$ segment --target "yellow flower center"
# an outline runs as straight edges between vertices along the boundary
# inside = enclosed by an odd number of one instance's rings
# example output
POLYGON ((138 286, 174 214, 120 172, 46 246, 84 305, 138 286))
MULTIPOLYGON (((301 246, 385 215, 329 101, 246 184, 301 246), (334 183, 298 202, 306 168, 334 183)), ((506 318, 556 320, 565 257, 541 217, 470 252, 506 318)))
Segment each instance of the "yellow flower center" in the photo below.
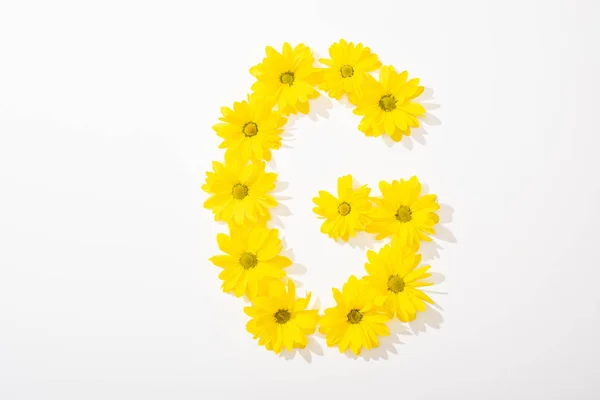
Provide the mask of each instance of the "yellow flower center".
POLYGON ((395 215, 396 219, 401 222, 404 223, 410 221, 412 218, 412 212, 410 208, 406 206, 400 206, 397 211, 395 215))
POLYGON ((274 315, 275 322, 279 324, 284 324, 288 322, 291 318, 291 314, 288 310, 284 309, 279 309, 274 315))
POLYGON ((343 216, 345 216, 349 214, 351 210, 351 207, 349 203, 345 202, 342 202, 338 207, 338 213, 343 216))
POLYGON ((232 192, 232 196, 236 199, 241 200, 245 198, 248 194, 249 190, 247 186, 243 184, 239 183, 233 186, 232 192))
POLYGON ((245 252, 240 256, 239 261, 242 267, 246 270, 253 269, 251 268, 257 267, 256 266, 258 262, 256 255, 253 254, 248 252, 245 252))
POLYGON ((294 82, 295 78, 295 76, 293 72, 287 71, 289 72, 285 72, 280 75, 280 81, 282 84, 286 84, 291 86, 294 82))
POLYGON ((396 294, 403 291, 405 287, 405 283, 403 279, 397 275, 393 274, 395 275, 391 275, 388 279, 388 290, 389 290, 396 294))
POLYGON ((348 322, 352 324, 356 324, 360 323, 363 317, 363 314, 357 309, 352 309, 347 315, 348 322))
POLYGON ((388 112, 393 111, 396 107, 396 100, 394 96, 392 95, 385 95, 380 98, 379 102, 379 106, 383 111, 388 112))
POLYGON ((348 65, 343 65, 340 70, 341 75, 343 78, 347 78, 353 76, 354 72, 354 70, 352 66, 348 65))
POLYGON ((251 137, 255 136, 258 132, 258 127, 256 123, 254 122, 247 122, 243 127, 242 131, 245 135, 247 137, 251 137))

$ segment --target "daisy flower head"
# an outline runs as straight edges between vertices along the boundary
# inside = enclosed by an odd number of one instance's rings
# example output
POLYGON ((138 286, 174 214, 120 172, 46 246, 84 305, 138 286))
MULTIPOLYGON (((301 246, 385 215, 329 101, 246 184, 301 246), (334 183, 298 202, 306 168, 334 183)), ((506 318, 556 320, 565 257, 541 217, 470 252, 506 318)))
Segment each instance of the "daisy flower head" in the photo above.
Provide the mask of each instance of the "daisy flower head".
POLYGON ((349 43, 342 39, 340 41, 331 45, 329 49, 330 59, 322 58, 318 61, 327 66, 324 70, 323 80, 320 85, 320 89, 324 90, 333 98, 340 99, 343 94, 360 93, 362 85, 368 73, 376 70, 382 66, 376 54, 372 53, 369 47, 366 47, 361 44, 356 45, 351 42, 349 43))
POLYGON ((226 148, 225 159, 246 162, 250 160, 256 163, 263 160, 271 161, 271 150, 281 148, 281 134, 287 119, 264 102, 257 101, 254 97, 249 97, 247 101, 233 103, 233 109, 226 107, 221 108, 222 116, 219 123, 212 127, 223 140, 219 147, 226 148))
POLYGON ((222 288, 224 292, 232 292, 237 298, 245 294, 251 299, 257 296, 259 289, 259 282, 264 279, 279 279, 285 276, 284 268, 292 264, 290 259, 280 254, 282 250, 282 243, 278 236, 278 230, 261 226, 252 228, 244 227, 238 227, 231 230, 229 236, 225 234, 217 234, 217 240, 219 248, 225 254, 212 257, 209 261, 224 270, 218 276, 223 281, 222 288))
POLYGON ((220 220, 237 224, 254 224, 261 223, 270 218, 269 208, 275 207, 278 202, 269 194, 275 187, 276 173, 265 173, 265 162, 247 164, 225 159, 225 163, 213 162, 213 172, 207 172, 206 182, 201 188, 211 196, 204 202, 204 207, 213 211, 216 220, 220 220))
POLYGON ((336 240, 341 237, 345 242, 356 235, 356 231, 363 231, 369 220, 369 213, 371 209, 371 203, 369 199, 370 189, 365 185, 353 190, 352 175, 347 175, 342 177, 338 178, 337 191, 337 198, 325 191, 320 191, 318 197, 313 198, 313 202, 317 205, 313 210, 319 217, 325 219, 321 227, 321 232, 336 240))
POLYGON ((314 60, 311 49, 302 43, 293 48, 290 44, 285 42, 281 54, 268 45, 266 49, 266 56, 261 63, 251 68, 250 72, 257 80, 252 86, 255 95, 262 100, 272 105, 276 104, 279 111, 285 115, 300 112, 306 115, 309 111, 308 100, 319 97, 319 93, 314 87, 319 84, 321 77, 321 71, 313 66, 314 60))
POLYGON ((259 339, 258 344, 278 354, 285 348, 290 351, 294 348, 305 348, 308 341, 306 336, 315 332, 319 317, 317 309, 307 309, 311 296, 309 292, 305 298, 297 298, 295 286, 292 280, 288 280, 287 291, 283 282, 279 281, 269 282, 268 295, 253 299, 251 306, 244 308, 245 313, 252 318, 246 325, 247 331, 254 335, 254 339, 259 339))
POLYGON ((379 80, 367 75, 362 86, 362 91, 360 95, 352 95, 350 101, 357 106, 353 112, 363 117, 359 125, 359 130, 369 136, 379 136, 385 133, 391 137, 396 142, 400 141, 403 135, 410 136, 410 128, 421 126, 417 117, 425 115, 424 107, 413 100, 423 92, 424 88, 419 85, 419 78, 408 79, 408 72, 397 73, 392 66, 385 66, 380 69, 379 80))
POLYGON ((368 275, 363 278, 368 284, 376 290, 378 295, 386 296, 384 307, 389 314, 404 322, 409 322, 415 319, 417 311, 425 311, 426 307, 425 302, 433 303, 429 296, 418 288, 434 284, 423 280, 431 276, 428 272, 430 266, 417 267, 421 261, 421 257, 405 246, 400 245, 397 241, 392 241, 391 245, 384 246, 378 253, 371 250, 367 251, 368 263, 364 264, 368 275))
POLYGON ((390 182, 381 181, 379 185, 382 194, 382 198, 371 198, 375 205, 371 214, 371 221, 366 227, 367 232, 377 234, 377 240, 392 236, 400 245, 406 246, 416 252, 420 246, 420 241, 432 241, 428 234, 435 234, 433 226, 439 222, 439 216, 434 212, 440 208, 436 200, 436 195, 432 194, 421 196, 421 185, 416 176, 412 176, 408 181, 403 180, 390 182))
POLYGON ((341 292, 337 289, 333 289, 333 295, 336 302, 336 306, 325 310, 325 314, 319 321, 320 327, 318 331, 326 336, 326 342, 329 347, 338 346, 341 354, 349 348, 356 355, 360 354, 362 348, 370 349, 379 346, 378 336, 389 336, 389 329, 386 324, 391 318, 382 307, 385 297, 378 296, 376 290, 368 285, 365 281, 358 279, 352 275, 344 285, 341 292))

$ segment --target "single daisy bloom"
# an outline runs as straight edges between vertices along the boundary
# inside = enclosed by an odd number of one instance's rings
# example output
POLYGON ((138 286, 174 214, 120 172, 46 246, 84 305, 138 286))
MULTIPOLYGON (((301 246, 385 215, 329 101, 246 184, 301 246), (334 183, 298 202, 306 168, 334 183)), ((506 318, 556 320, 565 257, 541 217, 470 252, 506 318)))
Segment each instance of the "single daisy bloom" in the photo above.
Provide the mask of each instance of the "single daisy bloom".
POLYGON ((417 311, 426 311, 426 302, 433 304, 429 296, 417 288, 434 284, 423 280, 431 276, 428 272, 430 266, 424 266, 417 268, 422 258, 406 247, 401 245, 396 241, 392 241, 391 245, 384 246, 378 253, 369 249, 367 253, 368 263, 364 264, 368 275, 362 279, 377 290, 378 295, 386 296, 384 307, 389 314, 404 322, 409 322, 415 319, 417 311))
POLYGON ((319 191, 319 197, 313 198, 313 202, 317 205, 313 210, 320 218, 324 218, 325 220, 321 227, 321 232, 336 240, 339 238, 347 242, 350 236, 354 237, 357 231, 365 230, 365 227, 369 220, 369 213, 371 209, 371 203, 369 199, 370 189, 365 185, 353 190, 352 175, 347 175, 342 177, 338 178, 337 189, 337 198, 328 192, 324 191, 319 191))
POLYGON ((307 335, 314 334, 319 317, 317 309, 307 309, 311 296, 309 292, 305 298, 297 298, 295 286, 292 280, 288 280, 287 292, 284 284, 280 281, 274 281, 270 283, 267 296, 255 298, 252 302, 252 306, 244 308, 244 312, 252 318, 246 325, 247 331, 254 335, 254 339, 259 339, 258 344, 278 354, 285 348, 290 351, 294 348, 305 348, 307 344, 307 335))
POLYGON ((414 78, 407 81, 408 73, 405 71, 398 74, 392 66, 385 66, 380 69, 379 81, 367 74, 362 87, 362 92, 357 96, 353 95, 350 100, 357 106, 353 113, 363 116, 358 129, 368 136, 379 136, 385 133, 391 137, 396 142, 400 141, 403 135, 410 136, 410 127, 419 127, 420 123, 417 117, 425 115, 424 107, 413 100, 423 92, 424 88, 419 85, 419 78, 414 78))
POLYGON ((308 100, 319 97, 319 93, 315 88, 321 80, 321 73, 319 69, 314 67, 314 60, 311 49, 303 44, 299 44, 294 48, 286 41, 281 54, 268 45, 266 49, 266 56, 261 63, 251 68, 250 73, 258 79, 252 86, 254 94, 271 105, 277 104, 278 110, 285 115, 300 112, 306 115, 309 111, 308 100))
POLYGON ((376 290, 368 285, 365 281, 358 279, 352 275, 344 285, 342 291, 332 289, 334 298, 337 303, 335 307, 326 309, 325 314, 319 322, 320 326, 319 332, 326 336, 326 342, 329 347, 338 346, 341 354, 349 348, 356 355, 360 354, 362 348, 371 349, 379 346, 378 337, 390 335, 389 329, 386 324, 391 318, 382 307, 385 297, 378 296, 376 290))
POLYGON ((439 216, 434 212, 440 208, 436 200, 436 195, 432 194, 421 196, 421 185, 416 176, 412 176, 408 181, 403 180, 390 182, 381 181, 379 185, 382 194, 382 198, 371 198, 375 205, 371 214, 371 221, 366 227, 367 232, 377 234, 377 240, 392 236, 401 245, 406 246, 416 252, 420 246, 420 241, 432 241, 428 234, 435 234, 433 226, 439 222, 439 216))
POLYGON ((262 226, 253 228, 241 227, 232 229, 229 236, 225 234, 217 234, 217 240, 219 248, 225 254, 211 257, 210 261, 217 266, 224 269, 218 276, 223 281, 222 288, 224 292, 232 292, 236 297, 240 297, 245 293, 251 300, 258 294, 259 282, 264 279, 279 279, 285 276, 284 268, 292 264, 290 259, 280 254, 282 246, 277 229, 268 229, 262 226))
POLYGON ((324 75, 323 80, 320 85, 320 89, 324 90, 333 98, 340 99, 343 94, 360 93, 364 80, 368 73, 376 70, 382 66, 376 54, 372 53, 370 49, 360 44, 349 43, 342 39, 340 41, 331 45, 329 49, 330 59, 322 58, 319 61, 328 67, 324 69, 324 75))
POLYGON ((204 203, 204 207, 213 211, 216 220, 220 220, 228 222, 233 222, 238 225, 246 223, 253 224, 263 222, 270 218, 269 208, 275 207, 278 202, 269 194, 275 187, 276 173, 265 173, 265 162, 247 164, 226 160, 224 164, 217 162, 213 162, 213 172, 207 172, 206 183, 202 186, 203 190, 211 195, 204 203))
POLYGON ((234 102, 233 109, 226 107, 221 108, 222 116, 219 123, 212 127, 223 140, 219 147, 226 149, 225 160, 237 160, 243 162, 251 161, 258 162, 263 160, 270 161, 272 156, 271 149, 279 149, 281 145, 281 134, 287 119, 264 102, 257 101, 249 96, 248 101, 234 102))

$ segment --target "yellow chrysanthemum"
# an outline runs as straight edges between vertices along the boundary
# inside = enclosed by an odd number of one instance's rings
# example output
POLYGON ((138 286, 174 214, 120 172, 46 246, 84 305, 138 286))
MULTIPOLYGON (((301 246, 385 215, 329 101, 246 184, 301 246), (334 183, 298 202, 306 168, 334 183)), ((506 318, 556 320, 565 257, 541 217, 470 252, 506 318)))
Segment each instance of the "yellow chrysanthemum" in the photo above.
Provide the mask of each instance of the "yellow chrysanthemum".
POLYGON ((203 190, 212 195, 204 204, 205 208, 212 210, 215 215, 215 220, 221 220, 238 224, 253 224, 263 222, 270 218, 269 208, 275 207, 278 202, 268 193, 275 188, 276 173, 265 173, 265 163, 247 164, 231 161, 227 161, 223 164, 216 161, 212 163, 214 172, 207 172, 206 184, 202 185, 203 190))
POLYGON ((419 78, 414 78, 407 81, 408 73, 405 71, 398 74, 392 66, 385 66, 380 69, 379 81, 369 75, 365 78, 360 96, 351 95, 350 101, 357 106, 353 113, 363 116, 358 128, 368 136, 379 136, 385 132, 396 142, 400 141, 403 135, 410 136, 410 127, 419 127, 420 123, 417 117, 425 114, 425 108, 413 100, 423 92, 424 88, 419 85, 419 78))
POLYGON ((338 42, 331 45, 329 51, 330 59, 321 58, 319 61, 329 67, 324 70, 324 77, 319 88, 327 92, 330 96, 340 100, 343 94, 360 93, 364 80, 368 73, 376 70, 382 65, 376 54, 372 53, 369 47, 365 47, 361 44, 348 43, 343 39, 338 42))
POLYGON ((371 209, 371 204, 369 197, 370 189, 365 185, 355 190, 353 188, 351 175, 347 175, 339 178, 337 188, 338 194, 338 198, 325 191, 319 191, 319 197, 313 198, 313 202, 318 206, 312 210, 325 220, 321 227, 321 231, 336 240, 341 237, 343 241, 348 241, 350 236, 354 237, 357 231, 362 231, 369 220, 368 214, 371 209))
POLYGON ((316 329, 316 325, 319 318, 318 310, 306 310, 311 296, 309 292, 305 298, 296 298, 296 290, 293 282, 289 279, 287 293, 282 282, 274 281, 269 286, 268 295, 255 298, 252 302, 252 306, 244 308, 245 313, 252 318, 246 325, 247 331, 254 335, 254 339, 259 339, 258 344, 279 354, 285 348, 290 351, 294 348, 304 348, 307 344, 307 335, 314 333, 316 329))
POLYGON ((300 112, 307 115, 309 108, 308 100, 319 97, 319 93, 314 87, 319 84, 321 77, 321 71, 313 66, 314 60, 311 49, 303 44, 299 44, 294 49, 287 41, 283 46, 283 50, 281 54, 270 46, 266 47, 266 58, 259 64, 250 69, 251 74, 258 79, 251 87, 258 98, 272 105, 277 104, 278 110, 285 115, 300 112))
POLYGON ((233 110, 227 107, 221 107, 223 117, 219 119, 224 122, 217 124, 212 127, 223 140, 219 148, 226 148, 225 159, 237 160, 243 162, 250 160, 256 162, 264 160, 271 161, 271 149, 280 149, 282 128, 288 120, 278 112, 274 111, 269 105, 249 97, 248 101, 234 102, 233 110))
POLYGON ((219 249, 227 254, 215 256, 209 260, 224 270, 218 276, 223 281, 222 288, 224 292, 232 292, 237 298, 245 294, 251 299, 258 294, 259 282, 264 279, 279 279, 285 276, 284 268, 292 264, 290 259, 280 254, 282 247, 281 241, 278 236, 278 230, 261 227, 248 228, 244 227, 231 229, 230 236, 218 233, 217 238, 219 249))
POLYGON ((436 199, 436 195, 432 194, 421 196, 421 184, 415 176, 406 181, 402 179, 399 181, 395 180, 390 183, 381 180, 379 185, 382 197, 372 199, 376 205, 371 213, 372 217, 366 229, 368 232, 377 234, 377 240, 392 236, 402 245, 407 246, 416 252, 420 246, 420 240, 431 241, 431 238, 426 234, 435 234, 433 226, 438 223, 439 218, 435 211, 439 209, 436 199))
POLYGON ((335 307, 326 309, 325 314, 319 322, 320 326, 319 332, 325 335, 328 347, 338 346, 341 353, 344 353, 349 347, 354 354, 360 354, 362 348, 370 349, 379 346, 378 336, 386 336, 390 333, 386 324, 391 318, 382 307, 385 297, 378 297, 375 289, 367 285, 365 281, 358 279, 352 275, 344 285, 341 292, 334 288, 333 295, 337 304, 335 307))
POLYGON ((429 296, 417 288, 434 284, 422 280, 432 276, 428 271, 430 266, 424 266, 417 268, 421 260, 421 255, 417 255, 411 250, 401 245, 396 241, 392 241, 392 245, 386 245, 377 253, 371 250, 367 251, 368 262, 364 265, 368 274, 364 279, 369 285, 375 288, 378 294, 387 297, 384 307, 391 314, 406 323, 415 319, 417 311, 425 311, 426 307, 425 302, 433 303, 429 296))

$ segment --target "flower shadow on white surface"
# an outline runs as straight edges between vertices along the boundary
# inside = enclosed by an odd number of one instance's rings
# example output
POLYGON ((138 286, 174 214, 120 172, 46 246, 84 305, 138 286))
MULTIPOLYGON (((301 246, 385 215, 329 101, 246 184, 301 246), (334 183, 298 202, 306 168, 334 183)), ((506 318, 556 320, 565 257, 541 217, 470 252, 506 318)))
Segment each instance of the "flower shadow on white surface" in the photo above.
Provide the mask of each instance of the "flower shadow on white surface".
POLYGON ((351 103, 347 95, 345 94, 338 100, 337 100, 339 103, 343 105, 347 108, 351 110, 355 109, 355 105, 351 103))
POLYGON ((375 243, 381 241, 376 240, 376 236, 365 231, 356 232, 356 236, 350 238, 346 243, 340 239, 336 240, 338 244, 343 245, 347 244, 354 248, 358 248, 363 250, 372 249, 375 247, 375 243))
POLYGON ((289 187, 289 183, 285 181, 277 180, 276 182, 276 186, 274 190, 270 193, 280 193, 287 189, 289 187))
POLYGON ((295 283, 296 288, 300 288, 304 287, 303 282, 299 280, 299 276, 303 275, 307 272, 307 268, 303 265, 296 262, 295 256, 294 252, 292 248, 288 247, 285 238, 282 238, 282 244, 284 251, 281 252, 281 255, 287 257, 292 261, 292 265, 286 268, 285 269, 286 275, 286 279, 290 279, 295 283))
POLYGON ((325 355, 323 349, 319 343, 315 340, 313 336, 307 336, 308 342, 305 348, 303 349, 294 348, 292 351, 284 350, 279 356, 287 360, 291 360, 295 359, 298 355, 304 359, 308 363, 312 363, 312 359, 313 355, 321 356, 325 355))
POLYGON ((379 346, 375 348, 368 350, 363 349, 359 355, 356 355, 349 350, 345 351, 345 355, 352 359, 362 358, 366 361, 377 360, 387 360, 390 354, 397 355, 398 353, 397 346, 404 344, 401 340, 401 336, 411 335, 410 331, 407 327, 407 325, 398 320, 391 320, 388 324, 390 335, 382 337, 379 337, 379 346))
POLYGON ((271 193, 277 202, 277 206, 270 210, 271 218, 268 223, 270 227, 284 228, 284 224, 280 217, 288 217, 293 215, 290 209, 285 205, 283 201, 292 199, 291 197, 278 194, 288 188, 289 184, 288 182, 278 180, 276 183, 276 187, 271 193))
MULTIPOLYGON (((317 121, 320 119, 327 119, 330 115, 329 110, 333 109, 333 102, 326 94, 322 93, 318 98, 309 101, 310 107, 307 117, 313 121, 317 121)), ((296 114, 291 114, 287 116, 287 122, 284 127, 284 131, 281 135, 284 143, 281 147, 292 147, 285 144, 284 142, 293 141, 295 136, 291 133, 296 130, 295 123, 306 116, 298 112, 296 114)))
MULTIPOLYGON (((419 251, 422 255, 424 262, 440 258, 439 250, 444 249, 439 243, 440 240, 448 243, 457 243, 457 239, 447 226, 452 221, 454 210, 451 206, 441 203, 440 208, 437 213, 439 217, 439 223, 434 226, 435 234, 431 236, 435 239, 430 242, 422 242, 419 251)), ((423 185, 423 192, 428 194, 428 189, 426 185, 423 185)))
POLYGON ((330 116, 329 112, 333 107, 333 103, 331 99, 325 94, 321 93, 319 97, 311 101, 310 102, 310 106, 309 113, 306 115, 313 121, 317 121, 320 119, 326 119, 330 116))
MULTIPOLYGON (((316 99, 310 101, 310 108, 307 117, 313 121, 317 121, 320 119, 327 119, 330 115, 329 110, 333 109, 333 104, 330 98, 326 94, 322 94, 316 99)), ((296 122, 301 118, 305 116, 299 113, 287 116, 288 120, 284 127, 284 132, 281 134, 282 140, 281 148, 291 149, 295 140, 294 132, 297 128, 295 126, 296 122)), ((276 162, 275 160, 276 156, 275 156, 267 163, 274 171, 276 168, 276 162)))
POLYGON ((442 324, 444 320, 443 316, 440 311, 443 311, 443 308, 437 303, 433 305, 428 305, 426 311, 418 313, 416 319, 408 323, 413 334, 418 335, 427 331, 427 327, 434 329, 440 329, 442 324))
MULTIPOLYGON (((295 130, 295 128, 289 128, 283 133, 282 134, 282 142, 281 147, 276 151, 281 151, 281 148, 283 148, 287 149, 291 149, 294 148, 293 144, 295 140, 293 133, 289 132, 295 130)), ((276 156, 273 156, 271 160, 267 163, 273 170, 276 170, 276 156)))
POLYGON ((273 152, 273 158, 267 163, 274 171, 276 168, 276 164, 275 160, 277 155, 283 149, 290 149, 294 148, 293 144, 296 139, 294 132, 298 129, 294 125, 301 116, 293 114, 287 117, 287 122, 284 126, 283 131, 281 135, 282 140, 281 144, 281 148, 276 151, 278 152, 273 152))

